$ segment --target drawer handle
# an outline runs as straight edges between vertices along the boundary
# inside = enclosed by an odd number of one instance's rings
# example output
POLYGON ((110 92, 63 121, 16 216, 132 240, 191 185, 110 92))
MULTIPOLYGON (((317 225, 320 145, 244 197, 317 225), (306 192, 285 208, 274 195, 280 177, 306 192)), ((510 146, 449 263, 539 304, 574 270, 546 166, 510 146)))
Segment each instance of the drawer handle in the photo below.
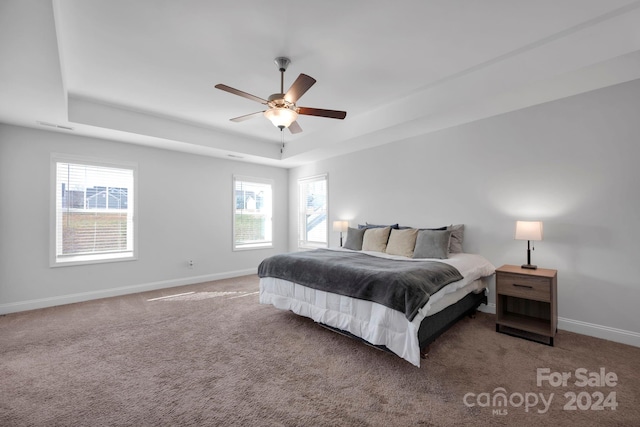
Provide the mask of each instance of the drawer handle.
POLYGON ((533 289, 533 286, 527 285, 523 285, 514 283, 513 286, 524 288, 531 289, 533 289))

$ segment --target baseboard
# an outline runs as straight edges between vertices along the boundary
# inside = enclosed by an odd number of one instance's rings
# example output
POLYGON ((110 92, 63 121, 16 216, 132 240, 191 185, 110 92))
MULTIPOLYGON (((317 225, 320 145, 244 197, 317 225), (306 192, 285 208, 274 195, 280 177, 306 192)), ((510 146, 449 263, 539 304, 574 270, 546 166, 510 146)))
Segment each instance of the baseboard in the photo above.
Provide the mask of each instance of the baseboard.
MULTIPOLYGON (((591 323, 566 318, 558 317, 558 329, 590 336, 633 346, 640 347, 640 333, 591 323)), ((490 303, 485 306, 480 306, 479 311, 492 314, 496 314, 496 307, 495 303, 490 303)))
POLYGON ((640 333, 620 329, 576 320, 559 317, 558 320, 558 328, 564 330, 577 333, 613 341, 638 347, 640 347, 640 333))
POLYGON ((257 273, 257 268, 197 276, 182 278, 148 283, 107 289, 103 290, 71 294, 65 295, 10 303, 4 304, 0 304, 0 315, 30 310, 55 306, 86 301, 154 290, 218 280, 249 275, 257 273))

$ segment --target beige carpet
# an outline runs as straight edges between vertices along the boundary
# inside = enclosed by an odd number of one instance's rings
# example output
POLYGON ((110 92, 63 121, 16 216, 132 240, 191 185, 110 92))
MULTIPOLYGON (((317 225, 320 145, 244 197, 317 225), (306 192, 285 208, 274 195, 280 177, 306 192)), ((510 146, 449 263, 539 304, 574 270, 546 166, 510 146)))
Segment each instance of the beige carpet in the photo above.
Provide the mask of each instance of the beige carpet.
POLYGON ((493 316, 481 313, 474 319, 465 318, 433 344, 429 358, 419 369, 396 357, 332 332, 296 315, 258 304, 258 282, 253 276, 8 315, 0 317, 0 426, 213 426, 217 425, 314 426, 340 425, 507 426, 640 426, 640 349, 560 331, 554 348, 494 332, 493 316), (582 368, 595 376, 601 368, 616 375, 617 382, 592 387, 576 385, 576 370, 582 368), (548 368, 550 373, 571 372, 567 384, 553 387, 546 381, 539 387, 536 380, 537 368, 548 368), (503 388, 508 399, 505 407, 491 401, 496 388, 503 388), (571 401, 571 392, 576 396, 575 410, 564 409, 571 401), (186 292, 192 293, 171 298, 148 300, 186 292), (547 401, 553 395, 546 413, 540 395, 547 401), (604 410, 592 409, 601 399, 604 410), (617 408, 611 409, 614 395, 617 408))

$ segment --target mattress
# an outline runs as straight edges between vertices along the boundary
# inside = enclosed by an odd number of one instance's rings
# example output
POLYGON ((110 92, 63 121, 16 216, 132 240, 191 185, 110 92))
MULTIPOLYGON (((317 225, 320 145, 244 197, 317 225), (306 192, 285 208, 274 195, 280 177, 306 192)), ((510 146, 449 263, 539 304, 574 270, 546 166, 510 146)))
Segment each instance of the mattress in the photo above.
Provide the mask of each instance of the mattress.
MULTIPOLYGON (((349 332, 375 345, 383 345, 396 354, 416 366, 420 366, 420 351, 418 339, 418 330, 423 319, 440 311, 450 305, 455 303, 471 292, 481 292, 487 287, 486 278, 494 273, 495 267, 482 256, 474 254, 452 254, 450 258, 442 261, 456 267, 464 278, 448 285, 432 295, 428 302, 422 307, 412 321, 407 320, 403 313, 373 302, 362 300, 314 289, 281 279, 266 277, 260 279, 260 302, 310 318, 317 322, 349 332)), ((395 258, 390 255, 373 253, 372 255, 388 258, 395 258)))

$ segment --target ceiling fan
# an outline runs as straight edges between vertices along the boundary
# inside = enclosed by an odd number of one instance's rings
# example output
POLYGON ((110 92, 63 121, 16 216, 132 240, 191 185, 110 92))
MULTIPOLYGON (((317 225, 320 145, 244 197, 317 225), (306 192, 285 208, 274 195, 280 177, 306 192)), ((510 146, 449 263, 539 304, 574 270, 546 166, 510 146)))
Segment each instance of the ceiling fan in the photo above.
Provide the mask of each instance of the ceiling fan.
POLYGON ((298 115, 305 115, 339 119, 344 119, 347 113, 343 111, 332 110, 304 107, 297 107, 296 102, 313 84, 317 83, 315 79, 305 74, 300 74, 285 94, 284 91, 284 74, 287 68, 290 63, 290 59, 285 57, 277 57, 275 62, 281 74, 280 93, 276 93, 269 96, 267 100, 236 89, 223 84, 217 84, 215 88, 256 101, 269 107, 265 110, 229 119, 234 122, 239 122, 262 115, 266 117, 277 127, 282 131, 284 128, 288 128, 292 134, 301 133, 302 129, 297 121, 298 115))

